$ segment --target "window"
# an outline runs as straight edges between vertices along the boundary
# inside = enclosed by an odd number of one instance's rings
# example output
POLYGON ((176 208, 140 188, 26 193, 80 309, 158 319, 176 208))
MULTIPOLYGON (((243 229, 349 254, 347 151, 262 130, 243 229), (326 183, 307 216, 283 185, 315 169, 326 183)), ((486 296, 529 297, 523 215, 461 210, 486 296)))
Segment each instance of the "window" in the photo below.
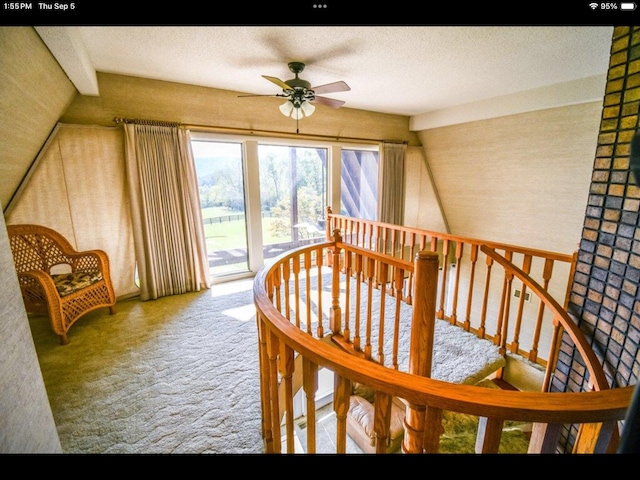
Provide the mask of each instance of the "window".
POLYGON ((241 143, 205 141, 192 141, 192 147, 198 180, 199 193, 211 276, 216 276, 249 271, 248 256, 243 154, 241 143))
POLYGON ((376 220, 377 216, 378 181, 378 151, 343 149, 341 157, 341 205, 340 214, 370 220, 376 220))
POLYGON ((266 261, 293 248, 313 242, 322 241, 326 238, 325 209, 334 202, 333 212, 375 220, 377 208, 378 147, 345 147, 328 142, 309 142, 293 140, 277 140, 196 132, 191 132, 193 154, 196 167, 210 270, 214 281, 253 275, 266 261))
POLYGON ((264 259, 272 258, 283 252, 308 243, 326 238, 325 225, 325 215, 327 203, 327 163, 328 153, 327 148, 299 147, 284 145, 258 145, 263 248, 264 259))

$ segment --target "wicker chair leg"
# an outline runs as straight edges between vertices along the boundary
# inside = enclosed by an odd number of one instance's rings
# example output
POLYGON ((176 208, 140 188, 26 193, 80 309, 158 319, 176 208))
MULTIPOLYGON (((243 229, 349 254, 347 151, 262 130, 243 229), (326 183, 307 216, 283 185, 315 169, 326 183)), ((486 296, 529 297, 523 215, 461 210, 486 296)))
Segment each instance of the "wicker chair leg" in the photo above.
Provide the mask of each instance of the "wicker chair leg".
POLYGON ((112 307, 109 307, 110 314, 113 315, 117 312, 116 311, 115 306, 110 306, 112 307))
POLYGON ((66 333, 65 334, 59 335, 61 345, 65 345, 69 343, 68 337, 66 333))

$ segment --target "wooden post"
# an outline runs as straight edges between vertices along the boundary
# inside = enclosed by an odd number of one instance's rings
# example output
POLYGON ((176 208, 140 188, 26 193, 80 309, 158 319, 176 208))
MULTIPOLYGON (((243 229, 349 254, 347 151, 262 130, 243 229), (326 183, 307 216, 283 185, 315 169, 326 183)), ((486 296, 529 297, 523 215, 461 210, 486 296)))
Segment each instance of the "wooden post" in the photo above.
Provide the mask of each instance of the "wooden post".
MULTIPOLYGON (((329 247, 330 253, 329 257, 332 267, 332 301, 330 309, 330 328, 333 334, 341 334, 342 332, 340 298, 340 248, 334 244, 330 249, 329 247)), ((342 240, 340 230, 336 229, 333 233, 332 242, 341 242, 342 240)))
MULTIPOLYGON (((408 373, 418 375, 430 378, 431 374, 436 312, 438 273, 439 258, 436 252, 422 250, 415 255, 415 279, 413 296, 414 300, 411 333, 409 362, 408 373)), ((418 453, 423 449, 415 447, 423 445, 425 426, 425 406, 408 403, 405 419, 405 434, 403 444, 403 451, 410 453, 418 453)), ((437 429, 441 426, 430 426, 437 429)))
POLYGON ((410 351, 408 372, 415 375, 430 377, 431 373, 434 337, 437 287, 438 277, 438 265, 439 261, 437 253, 423 250, 416 254, 415 265, 414 304, 412 318, 410 351))

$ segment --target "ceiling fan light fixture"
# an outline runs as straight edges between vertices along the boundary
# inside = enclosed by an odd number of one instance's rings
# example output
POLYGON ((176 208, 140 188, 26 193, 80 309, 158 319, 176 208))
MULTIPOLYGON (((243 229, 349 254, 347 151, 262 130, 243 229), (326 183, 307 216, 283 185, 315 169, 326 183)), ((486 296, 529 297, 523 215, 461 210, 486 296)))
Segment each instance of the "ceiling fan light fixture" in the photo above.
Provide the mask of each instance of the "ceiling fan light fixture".
POLYGON ((291 113, 291 117, 296 120, 302 119, 304 116, 303 112, 299 106, 293 109, 291 113))
POLYGON ((279 108, 282 114, 288 117, 289 116, 291 115, 293 110, 294 110, 294 106, 292 102, 288 99, 286 102, 282 104, 279 108))
POLYGON ((312 115, 316 108, 315 106, 308 101, 304 100, 306 101, 303 101, 300 107, 300 108, 306 117, 308 117, 312 115))

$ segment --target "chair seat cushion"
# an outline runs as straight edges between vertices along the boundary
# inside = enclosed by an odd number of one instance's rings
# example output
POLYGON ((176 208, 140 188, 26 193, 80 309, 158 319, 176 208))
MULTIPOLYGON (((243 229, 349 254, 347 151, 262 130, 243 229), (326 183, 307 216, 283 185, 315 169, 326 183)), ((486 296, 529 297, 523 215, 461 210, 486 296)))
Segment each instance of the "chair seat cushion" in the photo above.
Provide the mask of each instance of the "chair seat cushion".
MULTIPOLYGON (((349 409, 347 415, 347 431, 349 435, 364 452, 372 454, 375 450, 375 440, 374 419, 375 415, 374 404, 370 403, 367 399, 357 395, 351 395, 349 409)), ((404 434, 404 423, 405 411, 400 400, 393 396, 391 415, 389 442, 387 449, 389 453, 397 451, 400 447, 404 434)))
POLYGON ((57 274, 52 275, 54 283, 61 297, 65 296, 87 287, 103 279, 100 272, 71 272, 73 273, 57 274))

